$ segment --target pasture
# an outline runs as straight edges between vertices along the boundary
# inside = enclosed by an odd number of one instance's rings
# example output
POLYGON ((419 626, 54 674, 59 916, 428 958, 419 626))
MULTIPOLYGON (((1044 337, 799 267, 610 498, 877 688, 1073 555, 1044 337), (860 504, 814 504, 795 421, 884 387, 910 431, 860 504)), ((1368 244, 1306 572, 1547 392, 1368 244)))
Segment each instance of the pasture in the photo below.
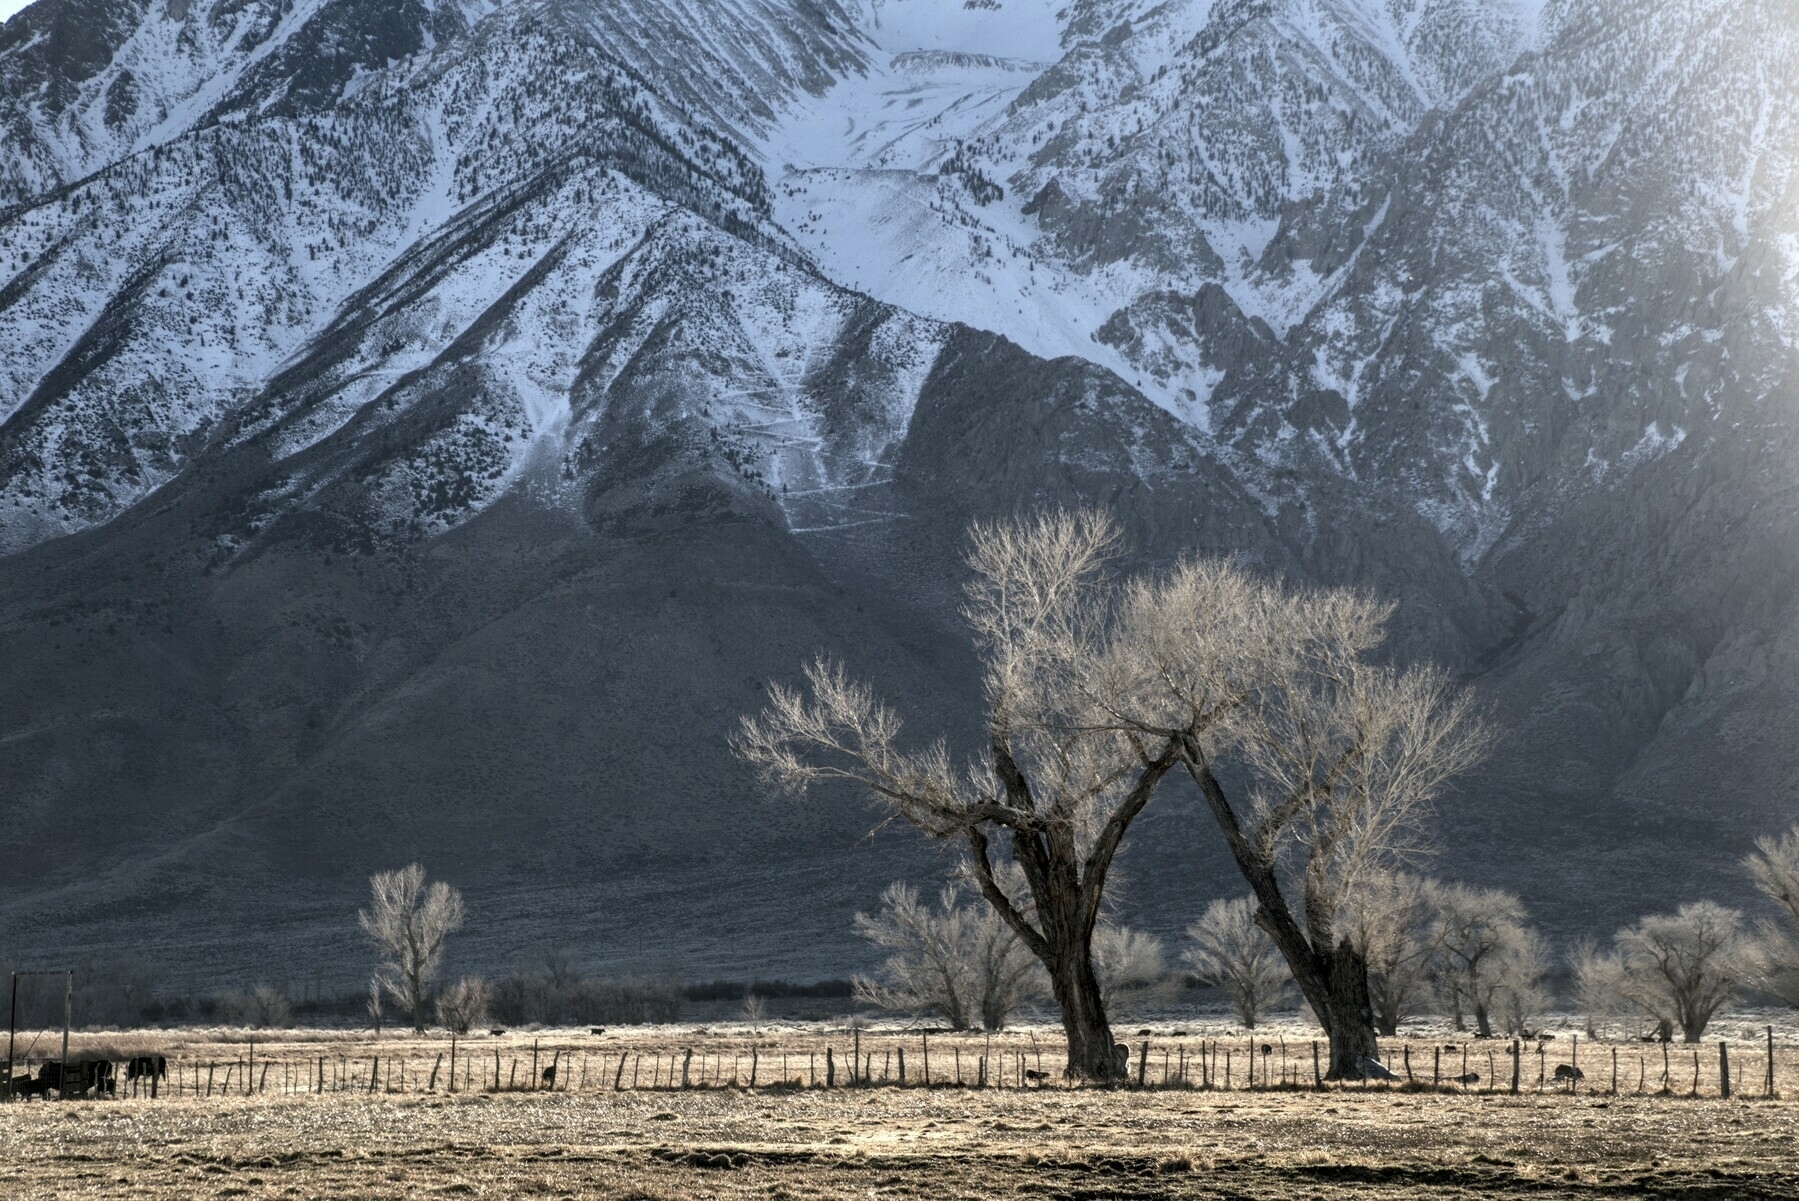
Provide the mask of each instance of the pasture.
MULTIPOLYGON (((1777 1099, 1765 1098, 1753 1040, 1731 1045, 1737 1083, 1730 1101, 1718 1097, 1716 1042, 1704 1046, 1696 1080, 1690 1048, 1669 1047, 1670 1082, 1662 1092, 1660 1045, 1580 1045, 1586 1079, 1576 1091, 1537 1081, 1536 1065, 1566 1061, 1570 1043, 1523 1055, 1520 1091, 1489 1090, 1485 1043, 1471 1044, 1483 1081, 1466 1086, 1310 1086, 1309 1041, 1297 1027, 1248 1036, 1161 1025, 1128 1031, 1147 1086, 1105 1091, 1018 1080, 1038 1059, 1059 1065, 1059 1039, 1052 1027, 1023 1028, 991 1042, 979 1035, 930 1036, 931 1086, 924 1086, 921 1034, 878 1029, 861 1032, 862 1066, 851 1076, 856 1034, 843 1028, 643 1027, 612 1031, 538 1031, 457 1040, 457 1063, 486 1065, 449 1092, 449 1039, 299 1031, 143 1032, 77 1036, 70 1054, 138 1052, 167 1055, 170 1073, 154 1101, 123 1086, 116 1099, 0 1106, 0 1191, 18 1196, 374 1197, 772 1198, 1435 1197, 1482 1196, 1799 1197, 1799 1102, 1799 1048, 1786 1038, 1777 1045, 1777 1099), (1285 1080, 1259 1048, 1271 1036, 1287 1045, 1285 1080), (1608 1076, 1613 1050, 1630 1070, 1614 1096, 1608 1076), (1250 1089, 1240 1061, 1252 1053, 1262 1074, 1250 1089), (532 1089, 524 1077, 534 1049, 541 1078, 532 1089), (898 1050, 907 1049, 907 1083, 897 1082, 898 1050), (559 1068, 552 1088, 540 1080, 552 1057, 559 1068), (836 1077, 825 1087, 822 1063, 828 1050, 836 1077), (987 1087, 975 1087, 985 1057, 987 1087)), ((1414 1076, 1449 1044, 1409 1039, 1414 1076)))

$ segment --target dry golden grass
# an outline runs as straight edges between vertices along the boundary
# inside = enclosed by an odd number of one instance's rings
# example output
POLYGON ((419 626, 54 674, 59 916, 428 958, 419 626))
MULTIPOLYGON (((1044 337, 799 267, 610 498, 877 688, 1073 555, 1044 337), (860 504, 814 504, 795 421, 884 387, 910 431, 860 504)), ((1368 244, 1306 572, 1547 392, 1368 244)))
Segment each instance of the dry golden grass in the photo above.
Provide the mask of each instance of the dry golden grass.
MULTIPOLYGON (((474 1040, 477 1055, 507 1060, 566 1047, 589 1064, 587 1091, 458 1092, 413 1092, 449 1040, 323 1038, 299 1031, 256 1048, 275 1080, 324 1054, 369 1067, 373 1053, 408 1064, 408 1092, 264 1092, 257 1094, 0 1107, 0 1195, 58 1198, 132 1193, 200 1197, 418 1197, 466 1195, 597 1198, 1020 1198, 1189 1197, 1286 1198, 1527 1196, 1799 1198, 1799 1103, 1625 1094, 1535 1092, 1532 1070, 1522 1095, 1370 1089, 1261 1091, 896 1088, 707 1088, 613 1092, 594 1065, 663 1057, 691 1046, 728 1079, 731 1058, 794 1063, 830 1044, 841 1063, 850 1035, 663 1029, 593 1035, 564 1031, 474 1040)), ((109 1035, 76 1042, 172 1053, 180 1070, 247 1059, 247 1042, 190 1031, 162 1036, 109 1035)), ((1049 1062, 1048 1031, 1022 1031, 996 1044, 1032 1056, 1031 1033, 1049 1062)), ((900 1036, 869 1033, 862 1043, 878 1070, 900 1036)), ((933 1080, 945 1078, 938 1061, 958 1040, 932 1037, 933 1080)), ((1610 1049, 1582 1047, 1591 1083, 1610 1049)), ((1741 1070, 1760 1083, 1746 1043, 1741 1070)), ((961 1040, 966 1060, 984 1038, 961 1040)), ((1646 1048, 1660 1074, 1660 1047, 1646 1048)), ((909 1051, 909 1080, 920 1070, 909 1051)))

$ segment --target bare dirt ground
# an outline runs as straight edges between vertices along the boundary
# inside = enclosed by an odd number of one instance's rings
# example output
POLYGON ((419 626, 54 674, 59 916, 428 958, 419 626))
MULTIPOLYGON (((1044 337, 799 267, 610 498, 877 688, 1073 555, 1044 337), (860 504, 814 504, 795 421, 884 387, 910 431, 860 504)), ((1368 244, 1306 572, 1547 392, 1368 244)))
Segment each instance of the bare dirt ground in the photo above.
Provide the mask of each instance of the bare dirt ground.
MULTIPOLYGON (((372 1039, 347 1032, 170 1031, 77 1036, 71 1053, 165 1052, 172 1075, 158 1096, 0 1106, 0 1196, 47 1198, 106 1196, 389 1198, 452 1196, 610 1198, 633 1201, 685 1198, 1241 1198, 1659 1197, 1799 1199, 1799 1102, 1762 1096, 1765 1066, 1747 1032, 1731 1054, 1739 1076, 1733 1100, 1716 1097, 1717 1048, 1672 1048, 1669 1093, 1658 1095, 1663 1049, 1622 1043, 1619 1094, 1610 1094, 1611 1046, 1580 1044, 1588 1079, 1580 1093, 1536 1089, 1537 1068, 1569 1058, 1570 1043, 1524 1058, 1521 1093, 1488 1092, 1487 1043, 1473 1045, 1483 1084, 1468 1090, 1244 1088, 1243 1059, 1261 1046, 1244 1036, 1213 1042, 1196 1030, 1158 1029, 1150 1040, 1146 1090, 1015 1087, 1020 1070, 1060 1062, 1049 1030, 930 1039, 933 1088, 920 1087, 922 1039, 917 1033, 865 1031, 862 1071, 889 1086, 845 1087, 856 1035, 843 1029, 661 1028, 608 1031, 540 1031, 458 1041, 459 1092, 448 1093, 448 1037, 372 1039), (1217 1067, 1218 1051, 1234 1048, 1232 1090, 1185 1087, 1217 1067), (983 1054, 1011 1086, 975 1089, 948 1084, 957 1069, 972 1084, 983 1054), (532 1055, 561 1066, 554 1089, 527 1089, 532 1055), (824 1075, 824 1049, 832 1048, 839 1088, 800 1087, 824 1075), (910 1046, 908 1087, 897 1087, 898 1050, 910 1046), (499 1073, 519 1091, 490 1091, 499 1073), (746 1087, 753 1054, 759 1085, 746 1087), (678 1064, 696 1087, 679 1088, 678 1064)), ((1309 1040, 1294 1038, 1264 1062, 1293 1079, 1310 1076, 1309 1040)), ((1782 1039, 1776 1091, 1799 1097, 1799 1048, 1782 1039)), ((1414 1070, 1427 1076, 1432 1043, 1410 1043, 1414 1070)))
POLYGON ((1247 1093, 871 1089, 371 1096, 342 1095, 15 1105, 0 1111, 0 1193, 43 1198, 110 1196, 392 1198, 466 1195, 635 1199, 680 1198, 1281 1198, 1529 1196, 1799 1198, 1799 1107, 1791 1103, 1537 1095, 1514 1097, 1368 1091, 1247 1093))

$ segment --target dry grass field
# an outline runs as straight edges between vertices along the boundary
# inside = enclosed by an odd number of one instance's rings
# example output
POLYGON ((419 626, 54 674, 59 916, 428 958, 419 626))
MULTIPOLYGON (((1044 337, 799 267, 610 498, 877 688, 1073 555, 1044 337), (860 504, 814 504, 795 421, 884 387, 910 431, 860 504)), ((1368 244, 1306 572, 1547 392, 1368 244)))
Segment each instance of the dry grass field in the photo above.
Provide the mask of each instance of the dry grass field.
MULTIPOLYGON (((920 1058, 908 1053, 908 1088, 896 1087, 896 1050, 923 1040, 891 1031, 863 1034, 864 1061, 889 1087, 845 1087, 852 1034, 841 1030, 751 1032, 729 1027, 517 1034, 459 1041, 459 1063, 528 1060, 561 1064, 555 1090, 469 1091, 447 1092, 447 1037, 418 1040, 295 1032, 257 1044, 252 1095, 222 1087, 226 1069, 240 1087, 249 1061, 249 1032, 115 1034, 78 1037, 71 1051, 156 1050, 171 1056, 171 1085, 156 1098, 0 1106, 0 1195, 45 1198, 102 1196, 293 1197, 853 1198, 1283 1198, 1524 1196, 1799 1198, 1799 1102, 1760 1097, 1763 1070, 1748 1039, 1732 1048, 1738 1096, 1716 1098, 1715 1043, 1702 1056, 1701 1096, 1690 1094, 1691 1052, 1675 1046, 1670 1095, 1659 1095, 1660 1047, 1620 1046, 1631 1070, 1616 1096, 1609 1094, 1609 1046, 1580 1048, 1589 1076, 1582 1092, 1537 1091, 1533 1054, 1520 1093, 1369 1087, 1245 1090, 1240 1072, 1248 1041, 1235 1038, 1233 1090, 1156 1086, 1163 1042, 1174 1065, 1210 1054, 1198 1033, 1162 1029, 1150 1038, 1151 1088, 1111 1091, 1050 1087, 958 1088, 948 1082, 959 1049, 965 1076, 982 1052, 1011 1067, 1052 1059, 1048 1030, 1012 1032, 1003 1040, 931 1038, 933 1088, 920 1087, 920 1058), (774 1083, 782 1055, 794 1080, 830 1046, 838 1066, 837 1089, 774 1083), (639 1069, 639 1089, 613 1089, 620 1058, 639 1069), (689 1089, 666 1086, 690 1047, 689 1089), (1635 1093, 1638 1054, 1654 1065, 1645 1094, 1635 1093), (662 1087, 646 1087, 649 1060, 658 1060, 662 1087), (758 1087, 746 1087, 751 1050, 758 1064, 758 1087)), ((1782 1043, 1777 1090, 1799 1096, 1799 1048, 1782 1043)), ((1288 1041, 1289 1059, 1309 1064, 1309 1042, 1288 1041)))

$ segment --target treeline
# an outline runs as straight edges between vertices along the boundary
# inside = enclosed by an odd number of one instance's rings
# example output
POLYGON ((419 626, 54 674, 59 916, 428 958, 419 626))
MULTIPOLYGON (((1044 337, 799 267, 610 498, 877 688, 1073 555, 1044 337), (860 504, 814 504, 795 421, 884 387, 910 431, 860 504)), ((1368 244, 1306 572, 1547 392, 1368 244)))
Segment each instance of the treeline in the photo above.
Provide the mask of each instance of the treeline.
MULTIPOLYGON (((153 1025, 225 1025, 265 1028, 372 1024, 367 991, 336 992, 304 985, 296 997, 287 985, 262 983, 209 990, 171 989, 155 966, 135 958, 89 957, 75 965, 72 992, 66 975, 20 977, 17 1020, 19 1030, 61 1029, 66 1001, 77 1028, 153 1025)), ((565 956, 551 955, 542 969, 520 971, 489 981, 480 977, 464 978, 433 999, 450 1002, 447 1025, 465 1030, 489 1024, 527 1026, 662 1024, 679 1021, 690 1005, 740 1005, 752 1000, 851 1000, 854 988, 847 978, 804 983, 781 980, 713 980, 690 982, 671 976, 604 979, 573 969, 565 956)), ((0 987, 23 965, 0 956, 0 987)))

